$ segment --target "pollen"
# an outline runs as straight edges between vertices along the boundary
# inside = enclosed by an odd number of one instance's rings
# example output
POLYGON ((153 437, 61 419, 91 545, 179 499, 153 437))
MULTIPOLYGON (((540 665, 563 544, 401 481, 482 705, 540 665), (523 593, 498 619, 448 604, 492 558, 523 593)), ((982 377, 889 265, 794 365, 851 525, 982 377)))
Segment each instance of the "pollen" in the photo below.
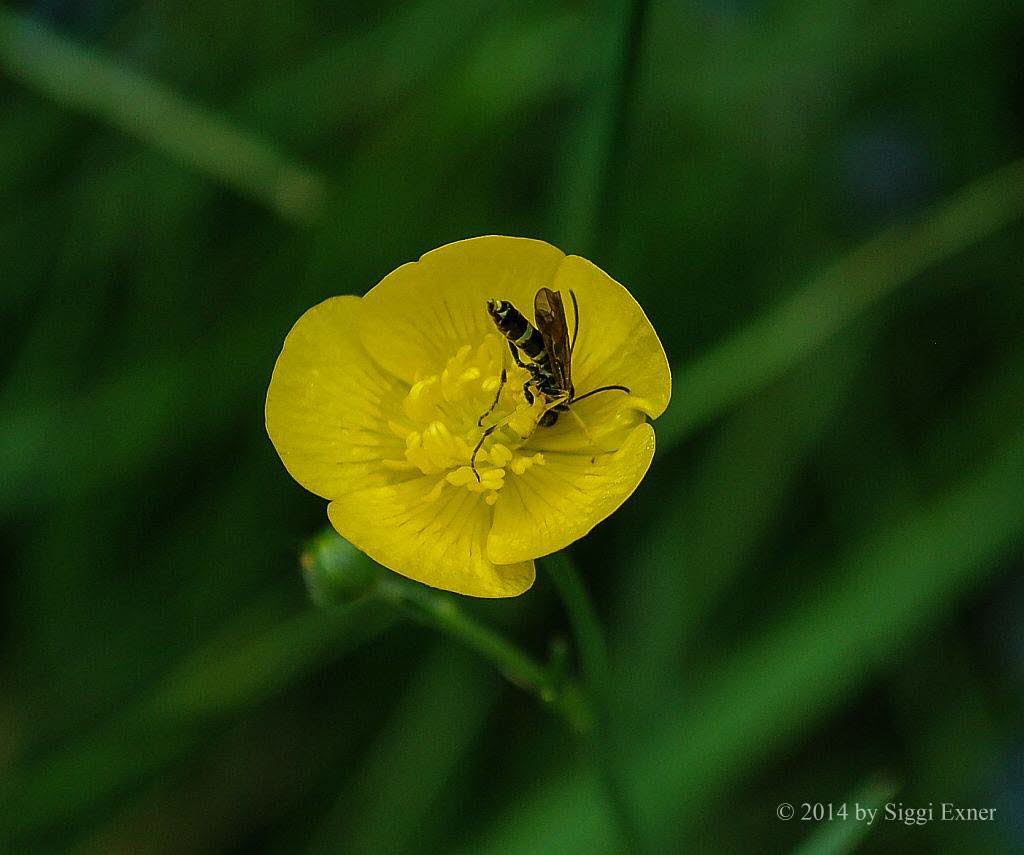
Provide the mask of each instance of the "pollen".
POLYGON ((405 442, 404 458, 384 460, 385 467, 396 474, 418 472, 439 479, 424 500, 434 502, 449 488, 463 489, 480 496, 489 506, 495 503, 508 475, 522 475, 532 466, 544 463, 542 453, 518 454, 518 450, 533 434, 544 406, 542 401, 535 399, 532 405, 527 403, 523 388, 530 375, 505 359, 507 353, 499 336, 491 334, 476 349, 467 344, 458 348, 438 374, 420 376, 410 388, 401 406, 406 419, 389 421, 388 430, 405 442), (476 456, 476 473, 472 467, 473 450, 491 425, 496 428, 484 441, 476 456), (505 384, 500 381, 503 368, 506 374, 505 384))

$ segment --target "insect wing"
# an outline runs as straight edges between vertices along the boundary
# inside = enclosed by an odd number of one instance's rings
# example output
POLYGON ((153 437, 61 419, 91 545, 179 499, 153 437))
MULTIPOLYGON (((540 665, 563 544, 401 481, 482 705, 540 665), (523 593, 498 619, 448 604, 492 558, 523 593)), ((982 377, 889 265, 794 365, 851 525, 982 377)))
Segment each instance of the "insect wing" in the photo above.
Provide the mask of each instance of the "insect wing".
POLYGON ((561 390, 571 394, 571 360, 570 343, 564 306, 560 293, 547 288, 540 288, 536 294, 534 308, 536 325, 542 337, 549 359, 550 369, 561 390))

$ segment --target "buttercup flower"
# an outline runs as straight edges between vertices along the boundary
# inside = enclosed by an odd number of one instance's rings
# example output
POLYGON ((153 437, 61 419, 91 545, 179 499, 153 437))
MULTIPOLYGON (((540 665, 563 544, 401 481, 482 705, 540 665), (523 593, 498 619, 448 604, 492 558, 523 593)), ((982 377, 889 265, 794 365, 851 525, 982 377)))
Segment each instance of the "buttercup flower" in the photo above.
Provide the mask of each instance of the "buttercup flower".
POLYGON ((537 240, 492 236, 451 243, 393 271, 363 297, 333 297, 307 311, 290 331, 274 369, 266 404, 267 431, 288 472, 305 488, 330 501, 327 514, 336 531, 378 563, 428 585, 478 597, 518 596, 534 583, 534 559, 558 550, 588 533, 627 499, 648 470, 655 448, 651 420, 664 412, 670 397, 670 371, 661 343, 644 312, 625 289, 589 261, 537 240), (624 386, 575 402, 550 425, 552 400, 540 393, 528 367, 535 364, 517 347, 520 368, 489 310, 489 300, 509 302, 533 323, 535 294, 543 287, 562 294, 570 335, 575 323, 571 291, 579 309, 578 337, 570 359, 576 398, 604 385, 624 386))

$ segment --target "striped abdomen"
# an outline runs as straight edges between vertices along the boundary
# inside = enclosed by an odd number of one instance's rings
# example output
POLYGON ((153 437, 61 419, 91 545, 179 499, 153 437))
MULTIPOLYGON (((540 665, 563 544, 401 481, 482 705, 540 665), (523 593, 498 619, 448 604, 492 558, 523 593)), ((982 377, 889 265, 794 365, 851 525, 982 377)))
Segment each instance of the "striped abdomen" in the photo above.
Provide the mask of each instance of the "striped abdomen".
POLYGON ((541 365, 548 363, 548 357, 541 334, 510 302, 503 300, 488 300, 488 311, 499 331, 520 350, 533 361, 541 365))

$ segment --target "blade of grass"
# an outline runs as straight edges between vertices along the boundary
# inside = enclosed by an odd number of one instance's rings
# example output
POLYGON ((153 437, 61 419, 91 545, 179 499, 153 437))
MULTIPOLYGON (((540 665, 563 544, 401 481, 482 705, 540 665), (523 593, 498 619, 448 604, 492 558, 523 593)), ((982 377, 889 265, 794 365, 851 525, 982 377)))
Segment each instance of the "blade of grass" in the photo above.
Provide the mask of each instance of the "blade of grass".
POLYGON ((309 221, 318 217, 326 188, 320 175, 278 151, 272 144, 231 124, 217 113, 191 103, 172 89, 120 65, 114 59, 60 36, 25 16, 0 7, 0 66, 13 78, 67 108, 103 119, 126 133, 259 202, 288 220, 309 221))
POLYGON ((690 364, 676 367, 675 375, 686 380, 677 384, 670 407, 658 421, 659 451, 660 455, 753 392, 786 372, 867 309, 927 269, 960 252, 1019 218, 1024 210, 1024 160, 1019 160, 973 183, 942 204, 929 209, 913 223, 889 228, 858 248, 796 292, 690 364))
POLYGON ((648 9, 647 0, 607 0, 593 8, 587 38, 579 40, 572 48, 576 63, 594 70, 588 86, 579 97, 579 110, 567 119, 560 175, 561 187, 553 199, 559 245, 592 258, 607 257, 609 240, 614 239, 619 231, 623 172, 630 127, 633 120, 638 74, 648 9))

